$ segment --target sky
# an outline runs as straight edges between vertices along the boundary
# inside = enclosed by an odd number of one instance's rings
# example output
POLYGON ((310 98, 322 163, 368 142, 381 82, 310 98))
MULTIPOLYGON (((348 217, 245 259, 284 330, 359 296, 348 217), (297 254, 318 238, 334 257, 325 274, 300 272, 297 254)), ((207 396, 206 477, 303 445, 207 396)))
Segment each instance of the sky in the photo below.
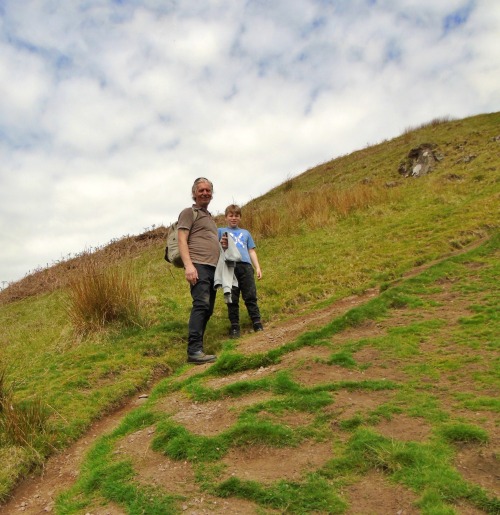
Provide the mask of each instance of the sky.
POLYGON ((232 202, 242 205, 308 169, 339 156, 400 135, 406 129, 443 117, 457 118, 500 111, 500 2, 496 0, 85 0, 0 0, 0 288, 37 270, 114 240, 175 221, 180 211, 191 204, 191 185, 198 176, 208 177, 214 184, 214 198, 209 208, 216 215, 232 202))

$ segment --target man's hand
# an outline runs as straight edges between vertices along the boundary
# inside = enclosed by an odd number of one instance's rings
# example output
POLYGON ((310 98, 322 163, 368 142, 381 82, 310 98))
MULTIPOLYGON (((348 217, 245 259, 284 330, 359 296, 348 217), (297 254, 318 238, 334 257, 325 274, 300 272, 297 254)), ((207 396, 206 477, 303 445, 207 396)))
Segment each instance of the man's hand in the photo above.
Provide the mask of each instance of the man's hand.
POLYGON ((194 265, 189 265, 185 267, 185 276, 186 280, 191 284, 189 285, 195 285, 198 279, 198 275, 197 270, 194 265))

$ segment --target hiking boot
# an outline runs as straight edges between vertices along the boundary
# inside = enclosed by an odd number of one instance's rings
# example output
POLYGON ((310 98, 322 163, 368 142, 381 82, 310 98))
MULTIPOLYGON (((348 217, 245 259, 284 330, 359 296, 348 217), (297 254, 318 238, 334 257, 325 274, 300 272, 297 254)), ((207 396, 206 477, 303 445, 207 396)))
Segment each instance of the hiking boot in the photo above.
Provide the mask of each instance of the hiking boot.
POLYGON ((215 362, 217 358, 216 355, 212 355, 206 354, 202 351, 199 351, 193 354, 188 354, 187 362, 193 364, 198 364, 198 365, 215 362))
POLYGON ((232 338, 239 338, 240 336, 240 327, 237 325, 232 325, 229 331, 229 336, 232 338))
POLYGON ((255 332, 263 331, 263 326, 261 322, 260 321, 258 322, 253 323, 253 328, 255 332))

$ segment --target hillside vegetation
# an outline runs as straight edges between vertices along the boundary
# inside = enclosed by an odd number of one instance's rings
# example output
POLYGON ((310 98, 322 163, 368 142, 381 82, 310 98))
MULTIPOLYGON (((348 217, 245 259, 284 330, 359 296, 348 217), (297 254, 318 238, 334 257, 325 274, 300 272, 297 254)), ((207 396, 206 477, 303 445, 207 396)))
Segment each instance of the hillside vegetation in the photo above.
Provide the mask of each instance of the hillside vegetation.
MULTIPOLYGON (((489 417, 500 410, 492 392, 498 391, 498 286, 498 235, 500 195, 500 112, 458 120, 436 120, 395 138, 311 168, 243 207, 243 225, 249 228, 257 242, 264 278, 258 284, 259 301, 266 327, 293 322, 298 315, 314 314, 348 297, 374 289, 379 295, 360 309, 328 322, 323 328, 268 351, 242 356, 227 338, 226 308, 220 298, 208 329, 205 350, 221 357, 209 374, 221 378, 242 370, 256 370, 278 364, 286 354, 304 346, 327 346, 330 357, 322 357, 326 365, 361 371, 371 365, 357 363, 355 353, 373 344, 395 368, 404 363, 407 378, 363 385, 370 390, 400 389, 407 396, 385 405, 381 412, 343 419, 340 429, 352 433, 351 443, 343 442, 344 459, 324 465, 319 476, 307 476, 308 498, 293 500, 278 489, 296 487, 275 484, 276 491, 235 479, 216 485, 217 461, 233 444, 253 442, 250 432, 268 436, 277 445, 297 445, 307 439, 326 440, 336 415, 322 413, 336 388, 348 387, 340 381, 309 391, 298 386, 284 370, 262 383, 241 385, 242 390, 259 389, 285 395, 284 404, 261 407, 271 413, 309 411, 292 403, 293 397, 317 417, 300 432, 273 427, 246 411, 233 430, 212 441, 200 441, 153 409, 134 414, 112 438, 113 442, 134 430, 156 424, 155 451, 196 464, 200 483, 212 496, 245 498, 264 509, 297 512, 344 513, 348 506, 339 493, 358 471, 347 465, 363 460, 361 449, 372 449, 369 461, 417 492, 422 513, 454 513, 452 504, 464 499, 481 512, 498 513, 499 505, 492 492, 456 479, 452 467, 438 469, 451 480, 439 490, 426 490, 436 478, 410 482, 418 460, 433 469, 431 455, 440 455, 448 465, 454 441, 489 443, 498 424, 489 417), (408 416, 424 418, 438 437, 429 448, 411 448, 381 439, 371 430, 375 417, 389 419, 401 410, 408 416), (331 338, 340 331, 389 316, 387 311, 411 307, 417 314, 388 340, 354 340, 340 349, 331 338), (449 281, 470 294, 468 312, 450 337, 443 319, 417 322, 438 301, 425 298, 449 281), (443 375, 461 377, 454 399, 461 398, 461 408, 487 413, 475 423, 445 413, 425 391, 443 375), (418 178, 401 176, 398 169, 411 150, 423 144, 432 144, 441 157, 430 174, 418 178), (462 381, 462 370, 474 363, 474 385, 462 381), (468 274, 474 267, 452 260, 462 253, 482 271, 468 274), (403 278, 426 268, 432 271, 412 284, 403 278), (200 445, 208 459, 199 464, 200 445), (440 350, 430 349, 434 333, 440 350), (331 494, 319 501, 326 487, 331 494), (418 354, 417 362, 405 360, 418 354)), ((38 271, 0 292, 0 499, 6 499, 19 479, 82 435, 92 422, 119 406, 134 393, 156 386, 156 398, 170 391, 185 390, 190 397, 204 403, 215 395, 231 397, 235 392, 215 393, 194 382, 169 380, 184 369, 190 297, 182 272, 163 262, 165 227, 158 227, 136 237, 121 238, 104 247, 38 271), (126 309, 107 308, 87 318, 88 301, 78 311, 75 307, 90 283, 90 295, 109 295, 109 283, 119 304, 126 295, 126 309)), ((100 503, 115 502, 131 513, 174 513, 180 509, 176 499, 128 484, 133 474, 127 464, 113 464, 108 441, 104 440, 85 466, 96 474, 62 498, 58 507, 61 513, 87 513, 100 503), (116 473, 116 484, 104 486, 103 477, 116 473), (116 493, 119 484, 125 491, 116 493)), ((243 331, 249 334, 251 324, 243 312, 243 331)))

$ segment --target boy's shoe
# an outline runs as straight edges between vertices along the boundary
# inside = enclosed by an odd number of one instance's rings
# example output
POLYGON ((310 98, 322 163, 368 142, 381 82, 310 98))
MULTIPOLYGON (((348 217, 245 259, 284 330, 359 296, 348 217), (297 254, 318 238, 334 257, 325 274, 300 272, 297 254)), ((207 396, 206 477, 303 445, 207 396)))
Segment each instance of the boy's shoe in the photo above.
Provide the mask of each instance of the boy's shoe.
POLYGON ((255 332, 263 331, 263 326, 261 322, 256 322, 254 323, 253 324, 253 328, 255 332))
POLYGON ((239 338, 240 336, 240 327, 236 325, 232 325, 229 331, 229 336, 232 338, 239 338))
POLYGON ((216 361, 217 357, 214 355, 210 355, 206 354, 202 351, 199 351, 193 354, 188 354, 187 362, 193 364, 201 364, 212 363, 216 361))

